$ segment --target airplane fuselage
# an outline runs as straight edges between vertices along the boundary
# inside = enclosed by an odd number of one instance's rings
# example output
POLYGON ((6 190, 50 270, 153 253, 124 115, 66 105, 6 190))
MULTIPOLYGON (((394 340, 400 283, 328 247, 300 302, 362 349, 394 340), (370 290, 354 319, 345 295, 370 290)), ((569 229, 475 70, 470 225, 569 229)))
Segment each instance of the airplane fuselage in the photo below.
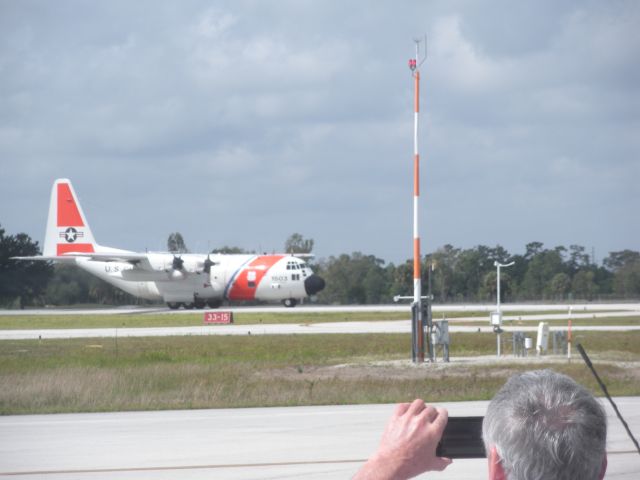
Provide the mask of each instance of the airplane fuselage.
POLYGON ((210 259, 213 263, 208 273, 201 269, 207 256, 195 254, 186 254, 179 256, 184 262, 183 268, 179 270, 173 268, 174 255, 163 253, 148 253, 148 259, 151 269, 143 268, 128 262, 91 260, 87 258, 77 258, 76 263, 80 268, 135 296, 149 300, 161 300, 173 305, 180 303, 188 306, 206 302, 213 305, 224 300, 236 301, 247 300, 264 300, 301 299, 309 295, 309 285, 313 281, 307 281, 314 273, 301 259, 287 255, 210 255, 210 259))

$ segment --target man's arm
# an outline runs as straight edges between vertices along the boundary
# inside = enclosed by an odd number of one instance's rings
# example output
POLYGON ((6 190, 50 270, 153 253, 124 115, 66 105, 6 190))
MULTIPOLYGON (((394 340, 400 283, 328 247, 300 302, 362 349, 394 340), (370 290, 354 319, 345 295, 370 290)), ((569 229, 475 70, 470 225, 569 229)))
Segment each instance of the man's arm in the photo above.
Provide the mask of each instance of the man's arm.
POLYGON ((452 459, 436 456, 436 448, 441 438, 449 416, 445 409, 426 405, 424 401, 416 399, 410 404, 406 403, 398 405, 387 424, 378 449, 356 474, 353 480, 402 480, 411 478, 427 471, 439 471, 443 470, 452 463, 452 459))

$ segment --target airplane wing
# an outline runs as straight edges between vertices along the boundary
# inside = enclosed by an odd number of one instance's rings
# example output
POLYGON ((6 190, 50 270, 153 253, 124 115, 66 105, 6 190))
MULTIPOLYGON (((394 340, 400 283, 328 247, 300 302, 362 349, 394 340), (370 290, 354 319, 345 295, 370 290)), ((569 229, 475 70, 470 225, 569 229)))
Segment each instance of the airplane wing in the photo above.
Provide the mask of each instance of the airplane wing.
POLYGON ((73 257, 68 257, 50 256, 46 256, 40 255, 38 256, 24 256, 10 257, 11 260, 37 261, 65 261, 65 260, 69 261, 73 260, 73 257))
POLYGON ((16 260, 39 261, 56 261, 58 262, 71 261, 77 258, 88 258, 91 260, 106 262, 127 262, 134 265, 148 263, 147 255, 142 253, 130 253, 126 252, 108 253, 90 252, 92 253, 76 252, 69 252, 59 256, 38 256, 10 257, 16 260))

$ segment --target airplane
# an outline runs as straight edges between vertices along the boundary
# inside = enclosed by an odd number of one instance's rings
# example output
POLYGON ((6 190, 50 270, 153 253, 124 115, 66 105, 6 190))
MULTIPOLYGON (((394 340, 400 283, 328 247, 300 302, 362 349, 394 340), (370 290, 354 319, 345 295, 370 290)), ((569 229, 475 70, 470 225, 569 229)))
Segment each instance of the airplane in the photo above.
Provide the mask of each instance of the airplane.
POLYGON ((62 263, 71 263, 134 296, 149 300, 162 300, 171 309, 183 308, 188 309, 209 307, 218 309, 224 301, 258 300, 263 301, 280 301, 287 307, 293 307, 306 297, 315 295, 326 287, 324 279, 314 273, 301 257, 291 254, 208 254, 140 253, 103 246, 96 242, 74 189, 69 179, 56 179, 52 189, 43 252, 41 256, 13 257, 18 260, 47 261, 62 263))

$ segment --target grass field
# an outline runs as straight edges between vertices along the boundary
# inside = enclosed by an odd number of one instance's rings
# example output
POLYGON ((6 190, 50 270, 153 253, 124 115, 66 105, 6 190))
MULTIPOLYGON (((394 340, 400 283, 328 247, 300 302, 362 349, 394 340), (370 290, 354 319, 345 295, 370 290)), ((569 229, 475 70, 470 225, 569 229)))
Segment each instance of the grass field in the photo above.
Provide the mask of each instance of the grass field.
MULTIPOLYGON (((495 363, 495 334, 452 334, 451 363, 415 365, 410 363, 410 336, 403 334, 314 335, 225 337, 218 336, 99 339, 1 341, 0 349, 0 414, 234 407, 376 403, 406 401, 419 396, 435 402, 490 398, 512 372, 536 368, 552 368, 567 373, 599 394, 597 385, 578 356, 569 364, 564 358, 526 359, 503 358, 495 363)), ((640 395, 640 332, 608 333, 579 332, 574 337, 575 342, 582 342, 613 395, 640 395)), ((503 352, 510 353, 510 345, 506 340, 503 352)))
MULTIPOLYGON (((10 315, 0 316, 0 329, 78 328, 100 328, 145 327, 193 326, 203 325, 203 311, 191 313, 126 314, 118 315, 10 315)), ((290 313, 234 313, 234 324, 260 324, 287 323, 298 324, 322 322, 365 321, 392 320, 406 320, 410 318, 410 313, 396 312, 330 312, 324 313, 304 312, 299 309, 290 313)))

